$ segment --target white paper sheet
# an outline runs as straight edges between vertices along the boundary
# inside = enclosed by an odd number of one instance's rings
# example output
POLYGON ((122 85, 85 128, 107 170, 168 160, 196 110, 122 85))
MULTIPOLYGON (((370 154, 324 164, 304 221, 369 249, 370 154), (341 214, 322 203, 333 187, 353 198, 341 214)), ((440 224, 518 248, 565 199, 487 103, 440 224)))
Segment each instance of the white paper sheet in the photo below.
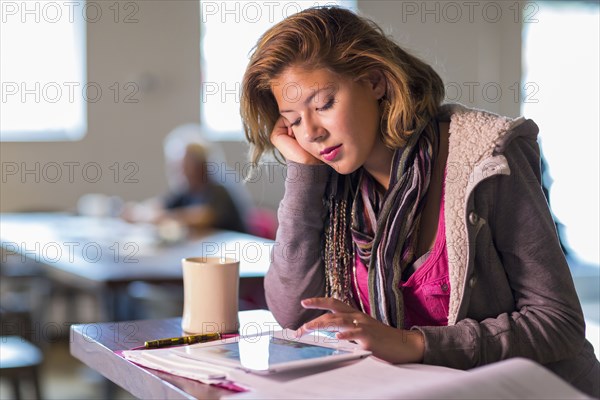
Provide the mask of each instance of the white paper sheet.
POLYGON ((244 381, 244 385, 255 389, 250 392, 242 393, 240 397, 225 397, 233 399, 249 399, 258 398, 271 399, 294 398, 329 399, 333 398, 356 399, 371 399, 398 398, 399 387, 405 390, 418 390, 441 378, 460 376, 467 373, 462 371, 441 367, 412 364, 401 366, 394 366, 370 357, 365 359, 329 370, 296 372, 295 376, 282 376, 278 374, 260 379, 256 379, 252 376, 244 377, 237 376, 233 377, 234 382, 244 381))
POLYGON ((263 385, 254 384, 255 390, 226 397, 231 400, 248 399, 308 398, 315 399, 433 399, 562 399, 590 399, 541 366, 531 361, 523 359, 512 359, 466 372, 431 366, 417 365, 394 366, 369 358, 342 368, 277 384, 263 385))

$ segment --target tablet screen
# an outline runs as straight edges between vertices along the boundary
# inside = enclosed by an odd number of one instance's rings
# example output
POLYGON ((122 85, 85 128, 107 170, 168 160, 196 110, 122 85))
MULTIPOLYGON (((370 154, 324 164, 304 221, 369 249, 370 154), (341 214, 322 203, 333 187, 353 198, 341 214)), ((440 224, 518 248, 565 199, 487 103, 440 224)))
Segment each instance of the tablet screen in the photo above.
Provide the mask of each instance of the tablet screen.
POLYGON ((207 346, 190 346, 185 349, 185 354, 191 358, 209 360, 230 365, 236 365, 251 371, 269 371, 279 369, 288 369, 294 365, 299 366, 327 362, 336 359, 354 358, 355 352, 332 348, 279 338, 268 335, 245 337, 234 343, 224 343, 207 346))

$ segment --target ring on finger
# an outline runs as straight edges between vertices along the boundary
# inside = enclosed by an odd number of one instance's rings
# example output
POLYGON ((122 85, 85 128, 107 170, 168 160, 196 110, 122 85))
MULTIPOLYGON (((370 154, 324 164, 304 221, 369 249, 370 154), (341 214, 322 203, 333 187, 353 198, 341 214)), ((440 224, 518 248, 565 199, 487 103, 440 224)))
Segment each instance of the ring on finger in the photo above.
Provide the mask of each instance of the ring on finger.
POLYGON ((359 324, 357 320, 358 319, 353 319, 352 323, 356 329, 357 327, 358 329, 358 324, 359 324))

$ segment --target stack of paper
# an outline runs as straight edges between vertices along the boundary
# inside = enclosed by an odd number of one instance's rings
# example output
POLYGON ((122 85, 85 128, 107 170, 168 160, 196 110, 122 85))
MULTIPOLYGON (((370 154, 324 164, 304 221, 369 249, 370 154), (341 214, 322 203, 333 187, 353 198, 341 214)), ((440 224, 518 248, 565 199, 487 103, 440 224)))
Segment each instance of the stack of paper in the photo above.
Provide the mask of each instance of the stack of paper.
POLYGON ((352 365, 330 371, 293 380, 284 383, 261 386, 255 390, 224 397, 231 400, 258 399, 309 398, 314 399, 501 399, 591 399, 578 391, 558 377, 541 366, 529 360, 516 358, 496 363, 466 372, 421 365, 392 366, 370 358, 352 365))
POLYGON ((229 368, 217 366, 197 360, 192 360, 181 357, 178 353, 163 349, 157 350, 132 350, 122 352, 123 357, 130 361, 142 366, 199 381, 208 384, 219 384, 227 380, 228 373, 233 372, 229 368))
MULTIPOLYGON (((448 368, 416 364, 392 365, 372 357, 356 361, 312 367, 266 375, 260 375, 231 367, 217 366, 211 363, 182 356, 182 348, 167 348, 154 350, 135 350, 122 352, 125 358, 140 365, 207 383, 246 389, 246 393, 232 394, 229 399, 270 399, 293 398, 330 399, 336 398, 355 399, 429 399, 433 398, 446 399, 585 399, 589 398, 543 367, 529 360, 517 358, 506 360, 466 372, 448 368)), ((345 342, 342 346, 355 346, 345 342)))

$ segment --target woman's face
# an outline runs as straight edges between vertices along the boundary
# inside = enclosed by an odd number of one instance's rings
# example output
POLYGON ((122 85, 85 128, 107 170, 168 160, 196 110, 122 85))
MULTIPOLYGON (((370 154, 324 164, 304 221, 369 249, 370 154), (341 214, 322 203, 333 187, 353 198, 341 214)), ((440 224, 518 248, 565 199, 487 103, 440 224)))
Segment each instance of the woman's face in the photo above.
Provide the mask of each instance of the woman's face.
POLYGON ((375 73, 367 79, 355 80, 337 75, 325 69, 309 70, 297 67, 288 67, 280 76, 271 82, 271 88, 277 102, 281 114, 291 127, 295 138, 303 149, 316 158, 331 166, 341 174, 348 174, 363 166, 368 170, 381 164, 381 157, 387 158, 389 151, 383 144, 379 137, 380 112, 378 100, 385 94, 385 81, 380 74, 375 73))

